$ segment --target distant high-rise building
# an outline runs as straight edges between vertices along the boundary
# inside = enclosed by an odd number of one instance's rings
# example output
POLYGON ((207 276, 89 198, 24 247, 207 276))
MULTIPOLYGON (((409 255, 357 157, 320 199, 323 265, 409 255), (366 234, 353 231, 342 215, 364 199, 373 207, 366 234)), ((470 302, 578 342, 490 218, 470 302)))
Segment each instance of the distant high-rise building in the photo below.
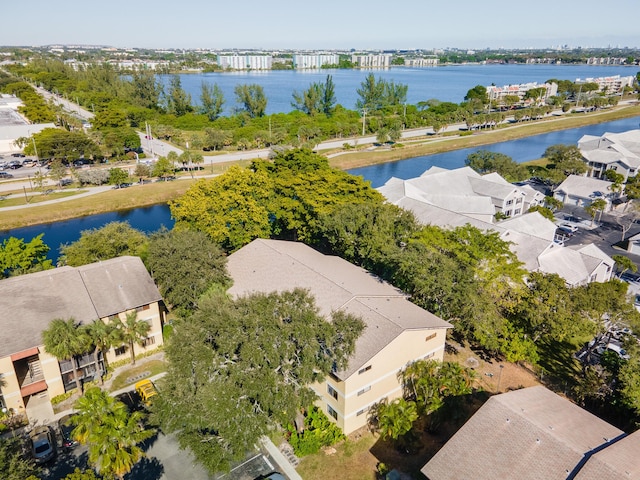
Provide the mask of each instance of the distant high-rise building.
POLYGON ((392 55, 390 54, 383 54, 377 55, 369 54, 367 55, 352 55, 351 59, 352 63, 353 63, 360 67, 369 68, 386 68, 390 67, 392 55))
POLYGON ((272 68, 273 60, 272 56, 268 55, 217 55, 217 64, 223 69, 242 70, 268 70, 272 68))
POLYGON ((297 54, 293 56, 293 66, 297 69, 319 69, 326 65, 337 65, 339 62, 339 55, 335 54, 297 54))

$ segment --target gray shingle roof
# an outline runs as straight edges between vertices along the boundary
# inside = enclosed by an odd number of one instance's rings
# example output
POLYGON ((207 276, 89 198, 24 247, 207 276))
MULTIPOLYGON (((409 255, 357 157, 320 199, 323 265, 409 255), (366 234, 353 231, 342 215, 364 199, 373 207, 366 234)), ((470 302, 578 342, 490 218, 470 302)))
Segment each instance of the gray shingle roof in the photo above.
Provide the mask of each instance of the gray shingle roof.
POLYGON ((431 480, 457 480, 472 479, 565 480, 581 461, 584 456, 620 437, 623 432, 543 387, 539 386, 519 390, 492 397, 478 411, 423 468, 422 472, 431 480))
POLYGON ((0 311, 4 313, 0 323, 0 358, 42 344, 41 332, 47 328, 51 320, 58 318, 67 319, 71 317, 83 324, 162 299, 140 258, 125 256, 76 268, 68 266, 7 279, 0 281, 0 311))
POLYGON ((404 293, 369 272, 338 257, 324 255, 301 243, 273 240, 257 239, 229 256, 227 266, 234 283, 228 291, 231 295, 240 296, 258 292, 281 292, 301 288, 308 290, 315 298, 319 312, 328 319, 333 311, 342 310, 360 317, 365 323, 366 329, 357 341, 355 354, 350 360, 347 369, 337 374, 339 378, 345 379, 368 362, 390 342, 404 331, 414 329, 439 329, 452 327, 449 323, 411 303, 404 293))

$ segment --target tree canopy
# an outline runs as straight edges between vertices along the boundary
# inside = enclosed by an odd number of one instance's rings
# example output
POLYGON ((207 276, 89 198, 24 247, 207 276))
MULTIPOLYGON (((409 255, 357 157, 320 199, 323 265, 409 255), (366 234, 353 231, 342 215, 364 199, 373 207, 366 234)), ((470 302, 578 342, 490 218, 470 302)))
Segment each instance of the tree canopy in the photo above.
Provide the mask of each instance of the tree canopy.
POLYGON ((52 261, 46 258, 50 248, 42 240, 44 234, 40 234, 33 238, 28 242, 14 237, 10 237, 4 240, 0 246, 0 278, 5 277, 24 274, 53 268, 52 261))
POLYGON ((253 447, 258 438, 274 426, 292 422, 299 408, 311 404, 314 396, 308 385, 320 380, 335 368, 343 368, 364 325, 360 320, 340 312, 334 313, 330 322, 319 315, 312 297, 303 290, 279 293, 256 294, 234 300, 215 292, 200 300, 198 310, 187 320, 178 322, 166 350, 170 368, 160 387, 163 393, 153 407, 164 431, 177 433, 181 446, 190 448, 198 459, 212 472, 229 468, 230 462, 240 458, 253 447))
POLYGON ((111 222, 100 228, 82 231, 80 239, 70 244, 66 244, 61 247, 61 258, 67 265, 78 266, 125 255, 140 256, 146 245, 148 239, 144 233, 131 227, 127 222, 111 222))
POLYGON ((226 258, 222 249, 203 232, 186 229, 182 230, 160 231, 150 236, 145 263, 161 292, 163 298, 176 312, 191 312, 197 308, 199 298, 210 288, 215 285, 222 287, 229 286, 230 280, 226 271, 226 258))
POLYGON ((313 238, 319 225, 319 217, 330 213, 341 204, 365 202, 382 202, 382 196, 360 178, 329 167, 326 158, 306 150, 292 150, 279 155, 271 162, 255 160, 251 170, 234 166, 224 174, 216 178, 198 181, 180 198, 170 203, 172 215, 176 220, 176 229, 190 228, 202 231, 228 251, 236 250, 256 238, 267 238, 271 237, 304 240, 313 238))
POLYGON ((530 177, 529 172, 525 166, 516 162, 510 157, 501 153, 484 150, 479 151, 469 154, 464 163, 472 168, 472 169, 481 174, 496 172, 506 179, 510 183, 522 181, 530 177))

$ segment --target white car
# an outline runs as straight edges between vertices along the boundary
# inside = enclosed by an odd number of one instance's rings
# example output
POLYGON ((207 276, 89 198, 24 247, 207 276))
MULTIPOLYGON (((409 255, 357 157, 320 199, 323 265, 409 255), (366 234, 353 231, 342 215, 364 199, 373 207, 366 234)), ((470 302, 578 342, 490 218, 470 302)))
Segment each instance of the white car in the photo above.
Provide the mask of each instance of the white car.
POLYGON ((578 227, 575 226, 568 223, 563 223, 558 226, 558 228, 561 230, 566 231, 573 234, 574 232, 575 234, 578 230, 578 227))

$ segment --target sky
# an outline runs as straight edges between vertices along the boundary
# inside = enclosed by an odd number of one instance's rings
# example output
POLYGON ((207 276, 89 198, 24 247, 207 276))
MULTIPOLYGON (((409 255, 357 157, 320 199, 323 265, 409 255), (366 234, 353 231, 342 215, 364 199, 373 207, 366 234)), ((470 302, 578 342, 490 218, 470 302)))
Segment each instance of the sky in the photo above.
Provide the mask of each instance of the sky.
POLYGON ((502 48, 545 48, 563 45, 589 47, 640 47, 640 29, 637 25, 640 9, 639 0, 620 0, 611 4, 598 0, 535 0, 531 1, 427 0, 384 1, 380 0, 324 0, 318 3, 299 0, 179 0, 142 1, 138 0, 66 0, 59 2, 38 0, 7 1, 0 9, 0 46, 34 46, 58 44, 104 45, 116 47, 162 48, 253 49, 275 50, 280 49, 428 49, 449 47, 467 49, 502 48))

